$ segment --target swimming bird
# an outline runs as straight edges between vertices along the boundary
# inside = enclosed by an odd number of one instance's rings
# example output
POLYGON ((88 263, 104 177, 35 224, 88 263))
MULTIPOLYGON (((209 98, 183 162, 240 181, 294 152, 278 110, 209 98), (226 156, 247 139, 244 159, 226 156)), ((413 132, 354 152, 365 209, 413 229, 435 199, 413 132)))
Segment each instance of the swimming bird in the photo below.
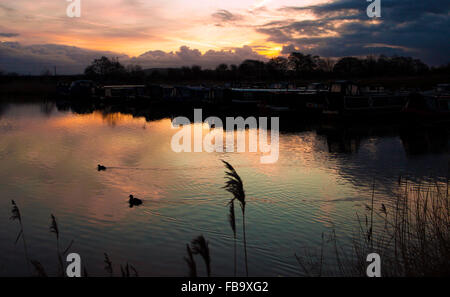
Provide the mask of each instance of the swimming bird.
POLYGON ((381 211, 386 214, 387 214, 387 210, 385 205, 382 203, 381 211))
POLYGON ((129 196, 129 201, 130 207, 142 205, 142 203, 143 203, 141 199, 136 198, 132 195, 129 196))
POLYGON ((98 167, 98 171, 106 171, 107 168, 104 166, 99 164, 98 167))

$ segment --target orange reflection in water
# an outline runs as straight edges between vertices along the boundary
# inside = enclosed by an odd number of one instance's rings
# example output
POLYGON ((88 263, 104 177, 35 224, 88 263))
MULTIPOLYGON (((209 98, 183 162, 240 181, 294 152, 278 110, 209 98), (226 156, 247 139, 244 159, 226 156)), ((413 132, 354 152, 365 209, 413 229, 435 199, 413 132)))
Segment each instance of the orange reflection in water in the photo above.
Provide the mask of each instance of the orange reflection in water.
POLYGON ((103 126, 105 123, 113 128, 117 125, 145 125, 146 121, 144 117, 136 118, 131 115, 118 112, 114 113, 104 113, 97 111, 92 112, 94 113, 86 114, 77 114, 73 116, 53 118, 49 119, 49 123, 57 127, 73 128, 77 128, 81 126, 103 126))
MULTIPOLYGON (((71 142, 67 150, 71 151, 72 160, 65 160, 66 172, 76 172, 82 164, 89 171, 78 178, 82 180, 74 181, 72 186, 83 184, 95 188, 98 195, 89 198, 92 192, 77 189, 70 193, 71 198, 66 201, 68 207, 77 205, 76 200, 85 200, 85 210, 94 216, 106 220, 123 220, 128 213, 117 211, 117 205, 122 204, 125 208, 129 193, 147 201, 148 207, 161 207, 162 203, 173 197, 173 191, 183 192, 189 195, 202 194, 206 184, 223 182, 223 166, 220 160, 224 159, 232 163, 249 184, 258 183, 260 178, 293 184, 297 184, 300 178, 312 184, 319 183, 325 173, 320 169, 311 167, 311 163, 317 163, 319 157, 317 153, 318 147, 323 148, 324 144, 312 135, 281 137, 279 146, 280 152, 279 161, 273 164, 261 164, 262 153, 258 144, 257 152, 249 152, 249 140, 251 134, 258 134, 258 130, 244 130, 246 152, 237 153, 237 135, 236 130, 231 136, 234 140, 233 152, 220 152, 208 153, 204 151, 200 153, 176 153, 172 151, 171 144, 172 137, 181 129, 173 129, 170 119, 148 122, 144 118, 120 113, 104 113, 96 111, 90 114, 76 114, 68 116, 48 118, 43 126, 48 134, 53 134, 51 147, 59 148, 64 147, 65 136, 70 132, 71 142), (100 174, 94 170, 98 163, 112 168, 100 174)), ((191 136, 192 150, 196 141, 202 143, 206 134, 217 129, 211 129, 205 124, 200 125, 201 135, 196 135, 193 130, 200 124, 191 124, 191 136)), ((49 155, 43 151, 45 163, 60 166, 67 154, 56 153, 49 155)), ((182 203, 197 204, 198 200, 183 200, 182 203)), ((227 133, 223 133, 223 148, 225 151, 227 133)), ((213 190, 211 196, 216 195, 220 188, 213 190)), ((269 130, 267 143, 271 143, 269 130)), ((250 187, 248 195, 252 195, 250 187)))

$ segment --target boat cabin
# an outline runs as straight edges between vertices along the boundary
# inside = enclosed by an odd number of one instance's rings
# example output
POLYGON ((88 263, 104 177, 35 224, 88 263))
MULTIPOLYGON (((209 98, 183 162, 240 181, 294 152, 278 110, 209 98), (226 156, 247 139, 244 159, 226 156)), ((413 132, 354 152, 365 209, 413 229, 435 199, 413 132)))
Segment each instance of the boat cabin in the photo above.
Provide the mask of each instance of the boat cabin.
POLYGON ((107 99, 117 98, 128 99, 134 99, 138 98, 143 97, 146 95, 146 89, 145 85, 108 85, 110 86, 105 86, 103 87, 104 93, 104 98, 107 99))

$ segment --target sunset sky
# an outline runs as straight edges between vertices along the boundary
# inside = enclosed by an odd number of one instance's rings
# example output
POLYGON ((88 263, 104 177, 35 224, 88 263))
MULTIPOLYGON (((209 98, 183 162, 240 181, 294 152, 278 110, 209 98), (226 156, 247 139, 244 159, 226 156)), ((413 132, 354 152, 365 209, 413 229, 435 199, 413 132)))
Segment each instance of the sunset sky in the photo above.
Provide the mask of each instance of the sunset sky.
POLYGON ((94 57, 104 53, 119 56, 124 61, 150 67, 163 67, 199 64, 205 67, 212 67, 220 62, 235 63, 247 58, 265 59, 297 50, 329 57, 360 56, 371 54, 396 54, 417 57, 431 64, 443 64, 449 62, 450 42, 450 26, 449 1, 440 0, 424 1, 396 0, 382 0, 382 18, 372 20, 365 13, 369 3, 364 0, 231 0, 225 1, 203 0, 81 0, 81 18, 68 18, 65 10, 70 3, 64 0, 16 0, 12 1, 0 0, 0 69, 11 71, 32 72, 53 65, 59 65, 76 72, 76 65, 87 63, 94 57))

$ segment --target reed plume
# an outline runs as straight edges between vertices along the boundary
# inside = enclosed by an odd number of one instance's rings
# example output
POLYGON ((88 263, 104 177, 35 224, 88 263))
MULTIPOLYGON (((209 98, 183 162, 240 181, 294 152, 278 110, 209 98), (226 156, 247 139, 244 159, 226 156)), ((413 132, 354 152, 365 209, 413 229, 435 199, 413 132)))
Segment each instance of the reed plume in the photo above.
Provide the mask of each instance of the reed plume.
MULTIPOLYGON (((337 276, 367 276, 367 255, 371 253, 379 254, 383 262, 381 275, 387 277, 441 277, 450 275, 450 266, 448 265, 450 257, 450 212, 448 190, 448 184, 438 183, 438 181, 422 182, 416 185, 403 178, 402 182, 398 189, 398 193, 391 205, 386 205, 381 202, 376 203, 374 187, 370 204, 365 207, 367 212, 365 219, 356 213, 359 229, 353 240, 353 249, 349 252, 345 252, 343 248, 338 251, 336 234, 332 238, 339 270, 337 276), (375 218, 379 218, 379 223, 375 224, 375 218)), ((305 256, 306 260, 296 257, 302 269, 310 276, 314 270, 322 260, 324 252, 319 255, 305 256), (306 265, 308 260, 312 265, 306 265), (320 258, 320 262, 316 260, 320 258)), ((332 272, 329 268, 326 273, 332 272)))
MULTIPOLYGON (((139 276, 138 272, 134 266, 130 264, 129 266, 131 270, 134 274, 134 277, 139 277, 139 276)), ((128 263, 127 264, 128 266, 128 263)))
POLYGON ((113 270, 112 263, 108 255, 106 254, 108 253, 104 253, 104 257, 105 257, 104 261, 105 265, 105 270, 108 274, 109 272, 110 277, 114 276, 113 275, 113 270))
POLYGON ((19 209, 15 201, 13 199, 12 202, 12 207, 10 220, 15 220, 19 221, 20 229, 15 241, 16 245, 19 240, 21 237, 23 242, 24 248, 24 250, 26 261, 28 268, 28 269, 31 274, 30 261, 28 254, 27 246, 24 234, 24 230, 23 226, 22 217, 19 209))
POLYGON ((59 239, 59 230, 56 220, 55 216, 52 213, 51 216, 51 221, 50 230, 53 234, 54 232, 58 241, 59 239))
POLYGON ((210 277, 211 275, 211 266, 210 268, 211 262, 209 246, 209 242, 205 239, 203 235, 201 235, 196 238, 193 239, 191 243, 192 253, 195 255, 200 254, 203 259, 205 263, 207 272, 207 276, 210 277))
POLYGON ((245 257, 246 275, 248 278, 248 261, 246 239, 245 216, 245 209, 246 205, 244 188, 242 180, 232 165, 227 162, 223 160, 222 161, 227 169, 225 178, 226 180, 225 184, 224 189, 229 192, 233 195, 232 201, 237 200, 239 201, 241 207, 243 218, 243 231, 244 249, 245 257))
POLYGON ((130 271, 134 273, 134 277, 138 277, 138 273, 136 269, 130 264, 127 262, 125 267, 124 268, 121 264, 121 271, 122 277, 126 278, 130 278, 132 276, 130 272, 130 271))
POLYGON ((55 234, 56 238, 57 250, 57 255, 60 268, 60 275, 63 276, 64 276, 64 266, 62 258, 60 251, 59 236, 59 230, 56 218, 52 213, 51 216, 51 221, 50 228, 50 232, 55 234))
POLYGON ((35 260, 32 260, 30 261, 33 266, 34 267, 38 277, 46 277, 48 276, 43 266, 39 261, 35 260))
POLYGON ((195 260, 194 260, 192 251, 188 243, 186 246, 187 248, 187 252, 188 256, 186 257, 184 257, 184 259, 188 266, 189 270, 189 278, 190 276, 192 278, 197 277, 197 272, 195 260))
POLYGON ((231 200, 229 204, 229 211, 228 218, 230 225, 231 228, 233 232, 234 242, 234 275, 236 278, 237 270, 237 259, 236 244, 237 235, 236 228, 235 211, 234 204, 234 200, 231 200))
POLYGON ((127 278, 131 277, 130 276, 130 274, 129 267, 128 262, 125 267, 124 269, 122 265, 120 266, 121 270, 122 277, 127 278))

